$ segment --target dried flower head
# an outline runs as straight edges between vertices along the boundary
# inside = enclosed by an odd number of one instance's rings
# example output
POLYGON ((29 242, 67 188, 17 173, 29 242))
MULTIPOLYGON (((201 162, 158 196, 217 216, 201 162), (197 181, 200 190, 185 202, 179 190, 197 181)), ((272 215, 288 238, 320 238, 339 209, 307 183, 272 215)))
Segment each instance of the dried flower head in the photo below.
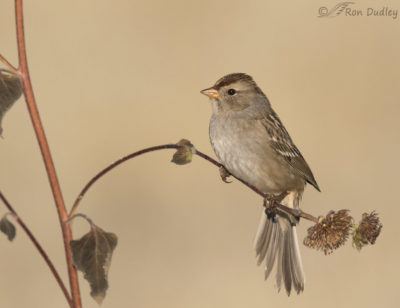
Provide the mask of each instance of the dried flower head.
POLYGON ((359 250, 363 247, 369 244, 373 245, 380 233, 383 226, 379 219, 378 215, 374 210, 370 214, 364 213, 360 222, 357 228, 353 232, 353 246, 359 250))
POLYGON ((181 147, 176 150, 171 161, 179 165, 183 165, 191 162, 192 160, 192 156, 195 151, 195 149, 193 145, 190 141, 185 139, 182 139, 176 144, 181 147))
POLYGON ((339 210, 338 212, 330 211, 325 218, 322 215, 319 219, 318 223, 308 229, 308 234, 304 241, 304 245, 308 247, 323 251, 326 255, 332 253, 334 249, 338 248, 345 243, 349 235, 350 230, 353 219, 349 214, 349 210, 339 210))

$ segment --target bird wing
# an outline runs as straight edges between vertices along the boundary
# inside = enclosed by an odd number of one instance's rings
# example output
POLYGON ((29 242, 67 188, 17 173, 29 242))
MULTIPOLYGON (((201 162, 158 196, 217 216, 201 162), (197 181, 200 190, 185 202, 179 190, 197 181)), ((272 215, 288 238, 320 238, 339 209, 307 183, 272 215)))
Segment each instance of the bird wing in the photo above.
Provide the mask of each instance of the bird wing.
POLYGON ((270 136, 270 141, 269 141, 271 148, 287 162, 295 171, 299 175, 303 177, 306 181, 312 185, 319 191, 320 190, 310 168, 300 152, 293 142, 284 126, 275 112, 271 109, 261 120, 268 133, 270 136))

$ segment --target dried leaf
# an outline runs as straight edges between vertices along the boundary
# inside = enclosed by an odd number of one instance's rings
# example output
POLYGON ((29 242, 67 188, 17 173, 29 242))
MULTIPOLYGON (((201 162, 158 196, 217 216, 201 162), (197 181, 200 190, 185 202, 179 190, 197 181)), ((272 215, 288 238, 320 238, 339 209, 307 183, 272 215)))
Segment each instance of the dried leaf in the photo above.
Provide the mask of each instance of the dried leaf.
POLYGON ((2 134, 2 127, 1 125, 2 119, 7 110, 11 108, 15 101, 21 96, 22 92, 22 88, 21 83, 19 78, 16 74, 4 69, 0 69, 0 137, 2 134))
POLYGON ((70 243, 73 258, 73 262, 76 268, 84 273, 84 278, 89 282, 91 289, 91 295, 98 304, 100 305, 105 297, 108 286, 108 279, 107 279, 109 267, 110 267, 112 254, 117 244, 117 237, 115 234, 106 232, 100 228, 93 224, 90 231, 78 240, 72 240, 70 243))
POLYGON ((365 246, 369 244, 373 245, 380 233, 383 226, 379 219, 378 214, 374 211, 369 214, 365 212, 362 216, 362 219, 357 227, 353 233, 353 245, 356 249, 361 250, 365 246))
POLYGON ((304 245, 308 247, 323 251, 326 255, 332 253, 334 249, 338 248, 344 244, 348 237, 353 219, 348 213, 348 210, 340 210, 337 212, 331 211, 325 218, 321 216, 318 222, 307 230, 308 234, 304 241, 304 245))
POLYGON ((0 221, 0 231, 2 232, 7 236, 9 241, 12 241, 15 237, 16 233, 16 229, 13 223, 12 223, 8 220, 6 216, 4 216, 0 221))
POLYGON ((179 165, 183 165, 191 162, 192 160, 193 153, 195 150, 193 145, 190 141, 185 139, 182 139, 176 144, 181 147, 175 152, 171 161, 179 165))

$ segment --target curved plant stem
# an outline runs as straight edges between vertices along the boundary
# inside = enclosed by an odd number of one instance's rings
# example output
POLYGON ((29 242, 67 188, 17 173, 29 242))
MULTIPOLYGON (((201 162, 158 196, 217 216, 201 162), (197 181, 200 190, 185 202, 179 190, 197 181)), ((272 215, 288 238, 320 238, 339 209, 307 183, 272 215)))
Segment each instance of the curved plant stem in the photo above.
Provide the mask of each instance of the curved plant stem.
MULTIPOLYGON (((164 144, 143 149, 136 152, 130 154, 116 161, 105 168, 98 173, 87 183, 79 194, 75 201, 69 214, 70 218, 75 212, 80 202, 83 198, 86 193, 92 185, 104 175, 119 165, 126 161, 136 157, 143 154, 159 150, 168 149, 178 149, 182 147, 176 144, 164 144)), ((317 218, 310 214, 306 213, 299 209, 294 209, 283 205, 278 203, 274 203, 274 207, 275 206, 284 211, 297 217, 301 217, 314 222, 318 222, 318 218, 317 218)), ((195 149, 192 153, 199 156, 213 164, 218 167, 223 167, 223 165, 207 155, 195 149)), ((264 198, 264 199, 270 196, 262 192, 255 187, 246 182, 239 178, 235 177, 238 180, 258 194, 264 198)))
POLYGON ((62 231, 67 264, 72 298, 74 308, 81 308, 81 303, 77 273, 73 265, 71 250, 69 244, 72 238, 70 226, 64 222, 68 217, 55 169, 46 137, 40 118, 35 99, 29 73, 26 52, 23 17, 22 0, 15 0, 16 25, 17 31, 17 38, 19 61, 19 70, 25 98, 29 112, 40 148, 46 169, 57 210, 62 231))
POLYGON ((87 183, 79 194, 74 203, 70 211, 69 216, 70 218, 74 214, 81 200, 92 185, 104 175, 122 163, 135 157, 149 152, 165 149, 177 149, 181 146, 174 144, 164 144, 166 145, 161 145, 148 148, 132 153, 116 161, 108 166, 102 170, 97 174, 87 183))
POLYGON ((11 205, 0 190, 0 198, 8 209, 12 214, 16 220, 19 225, 20 225, 27 235, 39 252, 47 264, 56 280, 68 302, 71 308, 73 307, 72 303, 72 299, 71 299, 68 291, 54 266, 52 262, 44 250, 35 237, 19 216, 11 205))
POLYGON ((4 63, 8 68, 11 71, 15 73, 18 73, 19 72, 17 68, 16 68, 4 57, 0 54, 0 61, 4 63))
POLYGON ((69 217, 66 221, 66 223, 70 223, 73 220, 78 217, 80 217, 86 220, 89 224, 92 229, 95 226, 91 218, 86 215, 81 213, 76 213, 78 214, 74 214, 74 215, 69 217))

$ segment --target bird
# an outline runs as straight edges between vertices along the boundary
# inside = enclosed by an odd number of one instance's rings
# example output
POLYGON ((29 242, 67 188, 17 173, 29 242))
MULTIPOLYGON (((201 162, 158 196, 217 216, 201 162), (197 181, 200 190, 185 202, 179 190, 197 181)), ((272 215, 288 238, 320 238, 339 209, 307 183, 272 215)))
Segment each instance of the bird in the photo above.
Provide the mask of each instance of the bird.
MULTIPOLYGON (((306 184, 311 184, 316 190, 321 191, 310 168, 276 113, 273 109, 267 97, 250 75, 243 73, 232 73, 221 78, 211 87, 200 92, 210 98, 212 111, 209 127, 209 136, 212 147, 217 157, 228 173, 254 187, 266 195, 272 196, 283 205, 297 209, 306 184)), ((271 212, 270 202, 264 198, 264 207, 254 241, 258 266, 265 261, 265 267, 264 276, 266 281, 276 265, 276 286, 279 291, 283 282, 288 297, 293 289, 298 294, 304 290, 305 278, 296 230, 298 219, 282 210, 276 209, 271 212)))

